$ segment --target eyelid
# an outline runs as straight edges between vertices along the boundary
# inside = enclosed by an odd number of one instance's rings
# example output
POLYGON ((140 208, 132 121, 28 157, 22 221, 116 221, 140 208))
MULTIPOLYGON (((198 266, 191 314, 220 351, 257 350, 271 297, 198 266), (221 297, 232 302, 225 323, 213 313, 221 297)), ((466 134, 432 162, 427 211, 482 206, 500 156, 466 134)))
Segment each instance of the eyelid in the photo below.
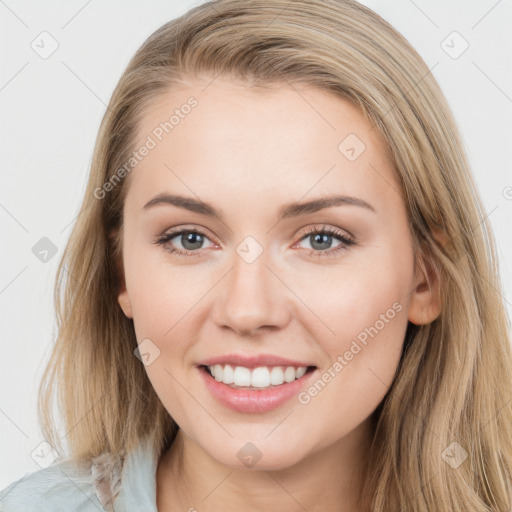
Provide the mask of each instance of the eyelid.
POLYGON ((299 241, 305 237, 313 233, 321 232, 325 232, 333 236, 343 237, 355 243, 356 242, 356 238, 353 234, 348 231, 344 229, 340 228, 324 223, 320 223, 309 227, 303 232, 299 241))
POLYGON ((201 235, 207 238, 215 244, 217 245, 221 245, 216 238, 208 229, 202 226, 192 225, 180 225, 180 226, 169 228, 156 237, 160 238, 173 235, 175 236, 183 232, 193 232, 201 235))

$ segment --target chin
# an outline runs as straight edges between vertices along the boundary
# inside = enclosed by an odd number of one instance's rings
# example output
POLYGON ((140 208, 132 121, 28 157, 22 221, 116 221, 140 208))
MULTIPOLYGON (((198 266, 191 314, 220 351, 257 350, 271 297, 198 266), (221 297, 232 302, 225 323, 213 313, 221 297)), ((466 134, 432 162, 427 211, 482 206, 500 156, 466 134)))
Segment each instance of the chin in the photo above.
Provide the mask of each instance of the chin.
POLYGON ((282 443, 276 446, 275 439, 273 443, 263 439, 260 441, 251 441, 231 440, 227 445, 216 450, 209 449, 210 456, 219 462, 235 470, 246 470, 250 471, 261 470, 284 470, 298 463, 304 458, 306 454, 298 451, 296 445, 284 446, 282 443))

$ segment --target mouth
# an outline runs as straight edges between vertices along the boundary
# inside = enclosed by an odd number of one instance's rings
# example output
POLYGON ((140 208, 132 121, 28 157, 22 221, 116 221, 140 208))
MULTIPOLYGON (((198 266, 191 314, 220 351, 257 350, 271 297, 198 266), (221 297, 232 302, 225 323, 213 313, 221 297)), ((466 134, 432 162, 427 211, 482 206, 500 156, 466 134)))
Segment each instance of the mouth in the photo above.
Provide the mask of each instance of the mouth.
POLYGON ((217 382, 224 384, 233 389, 239 389, 253 391, 262 391, 270 389, 282 387, 297 380, 301 379, 306 375, 316 370, 317 366, 260 366, 253 368, 223 364, 216 364, 214 365, 200 365, 199 368, 217 382))
POLYGON ((315 366, 257 366, 252 368, 223 364, 207 365, 203 364, 196 367, 208 393, 221 405, 239 413, 266 413, 283 406, 310 384, 319 373, 319 369, 315 366))

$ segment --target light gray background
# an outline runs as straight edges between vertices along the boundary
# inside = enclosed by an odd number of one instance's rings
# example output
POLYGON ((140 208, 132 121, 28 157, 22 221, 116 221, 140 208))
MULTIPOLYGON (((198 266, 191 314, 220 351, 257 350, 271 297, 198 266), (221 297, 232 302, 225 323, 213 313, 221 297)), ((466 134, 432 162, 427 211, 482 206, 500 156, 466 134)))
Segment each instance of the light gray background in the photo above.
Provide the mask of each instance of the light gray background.
MULTIPOLYGON (((129 59, 144 40, 157 28, 200 2, 194 1, 120 1, 76 0, 64 2, 0 0, 1 67, 0 88, 1 149, 0 228, 2 232, 2 261, 0 279, 0 292, 2 355, 0 361, 0 460, 0 489, 28 473, 41 468, 30 455, 43 440, 38 428, 36 413, 36 390, 53 342, 54 323, 52 290, 57 264, 77 214, 85 186, 96 134, 108 100, 129 59), (60 46, 49 58, 43 60, 30 46, 42 31, 48 31, 60 46), (57 247, 58 253, 45 264, 33 254, 32 247, 43 237, 48 237, 57 247)), ((363 4, 370 6, 398 29, 420 53, 443 89, 458 121, 480 191, 497 239, 503 282, 503 293, 510 316, 512 310, 512 176, 510 163, 512 102, 512 0, 449 1, 405 0, 364 0, 363 4), (469 43, 468 49, 454 60, 440 45, 455 30, 469 43)), ((461 48, 462 40, 451 37, 443 44, 452 46, 452 54, 461 48)))

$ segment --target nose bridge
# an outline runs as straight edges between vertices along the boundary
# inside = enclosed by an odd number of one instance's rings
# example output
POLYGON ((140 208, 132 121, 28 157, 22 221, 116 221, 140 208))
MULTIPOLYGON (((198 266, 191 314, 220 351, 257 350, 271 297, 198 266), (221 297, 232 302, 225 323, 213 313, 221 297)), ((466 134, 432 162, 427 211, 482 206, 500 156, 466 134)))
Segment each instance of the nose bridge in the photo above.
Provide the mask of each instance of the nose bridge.
POLYGON ((239 333, 253 332, 261 327, 283 327, 289 320, 289 311, 287 307, 286 289, 273 274, 269 267, 271 263, 268 251, 252 237, 246 237, 236 248, 233 255, 232 268, 226 279, 221 296, 217 299, 216 310, 216 321, 219 326, 228 326, 239 333))

